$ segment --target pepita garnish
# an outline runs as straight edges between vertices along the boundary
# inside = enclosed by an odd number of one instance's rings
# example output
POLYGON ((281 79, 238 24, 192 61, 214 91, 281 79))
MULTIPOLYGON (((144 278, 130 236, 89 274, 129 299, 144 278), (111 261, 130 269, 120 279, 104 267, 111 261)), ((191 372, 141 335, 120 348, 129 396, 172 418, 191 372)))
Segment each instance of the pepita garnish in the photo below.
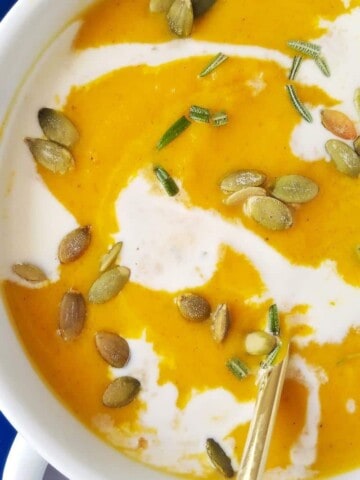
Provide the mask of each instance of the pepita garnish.
POLYGON ((211 317, 211 330, 213 338, 217 343, 221 343, 225 338, 228 332, 230 325, 230 313, 227 304, 219 304, 214 312, 211 317))
POLYGON ((89 291, 88 298, 90 303, 100 304, 105 303, 115 297, 124 287, 128 281, 130 277, 130 271, 127 267, 121 266, 116 266, 101 274, 99 278, 94 282, 89 291))
POLYGON ((224 477, 228 478, 232 478, 234 475, 234 471, 231 463, 231 459, 227 455, 219 444, 213 438, 208 438, 206 441, 206 450, 209 457, 213 465, 224 477))
POLYGON ((282 230, 290 228, 293 223, 292 213, 289 207, 276 198, 261 196, 253 196, 248 199, 245 205, 245 213, 255 220, 258 223, 264 227, 271 230, 282 230))
POLYGON ((28 263, 20 263, 12 265, 12 271, 21 278, 29 282, 38 283, 42 282, 47 280, 47 277, 43 271, 38 267, 32 264, 28 263))
POLYGON ((356 153, 360 156, 360 135, 354 142, 354 148, 356 153))
POLYGON ((288 175, 277 178, 272 188, 271 194, 278 199, 287 203, 305 203, 315 198, 318 193, 319 189, 316 183, 309 178, 299 175, 288 175))
POLYGON ((193 23, 194 17, 193 9, 191 0, 174 0, 168 12, 167 17, 168 24, 171 31, 180 37, 185 37, 189 36, 192 30, 193 23))
POLYGON ((217 0, 192 0, 192 4, 194 16, 197 17, 205 13, 216 1, 217 0))
POLYGON ((150 11, 154 13, 157 12, 168 12, 174 0, 150 0, 149 7, 150 11))
POLYGON ((247 377, 249 373, 249 369, 245 363, 238 358, 237 357, 233 357, 226 362, 226 365, 230 372, 239 379, 243 379, 247 377))
POLYGON ((91 241, 91 231, 90 226, 86 226, 82 227, 79 227, 68 233, 62 240, 59 246, 58 251, 58 257, 61 263, 66 264, 74 261, 81 257, 85 252, 89 246, 91 241))
POLYGON ((266 192, 267 193, 265 189, 261 187, 245 187, 233 193, 226 197, 223 201, 223 203, 229 206, 237 205, 242 203, 252 196, 266 196, 266 192))
POLYGON ((55 173, 64 174, 73 168, 75 164, 73 156, 67 148, 52 141, 48 140, 33 138, 26 138, 25 141, 29 148, 35 160, 45 168, 55 173))
POLYGON ((274 349, 276 345, 276 340, 275 336, 271 334, 264 331, 255 331, 257 332, 252 332, 247 335, 245 339, 245 349, 248 354, 257 356, 258 355, 266 355, 270 353, 274 349))
POLYGON ((86 317, 86 304, 83 295, 79 292, 70 290, 64 294, 60 305, 59 326, 59 332, 63 339, 67 341, 72 340, 79 336, 83 329, 86 317))
POLYGON ((220 184, 220 188, 223 192, 228 193, 235 192, 245 187, 249 187, 260 186, 265 182, 266 178, 265 174, 257 170, 239 170, 226 175, 223 179, 220 184))
POLYGON ((190 293, 184 293, 175 298, 175 302, 182 316, 190 321, 197 322, 205 320, 210 317, 211 309, 209 302, 204 298, 199 295, 194 294, 190 293))
POLYGON ((100 354, 105 361, 112 366, 116 368, 121 368, 125 366, 129 360, 130 352, 129 346, 127 341, 122 337, 114 333, 105 331, 99 331, 95 336, 95 340, 96 346, 100 354))
POLYGON ((111 248, 102 258, 100 264, 100 273, 104 272, 114 265, 120 253, 122 248, 123 242, 116 242, 111 248))
POLYGON ((358 177, 360 173, 360 158, 357 154, 350 146, 343 142, 339 140, 334 139, 326 142, 325 146, 326 150, 330 156, 336 167, 340 172, 352 177, 358 177))
POLYGON ((103 404, 108 407, 113 408, 119 408, 127 405, 133 401, 138 394, 141 386, 140 382, 136 378, 128 376, 123 376, 116 379, 111 383, 107 387, 103 395, 103 404))
POLYGON ((39 124, 47 138, 68 148, 72 147, 79 139, 79 134, 76 128, 69 118, 63 113, 57 110, 50 108, 43 108, 39 110, 38 115, 39 124))
POLYGON ((280 321, 279 317, 278 308, 276 304, 274 304, 269 307, 268 314, 268 327, 270 331, 273 335, 278 336, 280 335, 280 321))
POLYGON ((324 127, 332 133, 337 136, 343 139, 350 140, 354 140, 357 135, 355 126, 353 122, 342 112, 330 109, 326 109, 321 112, 321 120, 324 127))
POLYGON ((219 66, 229 58, 228 56, 220 52, 211 60, 210 61, 201 72, 200 71, 199 77, 204 77, 210 74, 211 73, 219 66))

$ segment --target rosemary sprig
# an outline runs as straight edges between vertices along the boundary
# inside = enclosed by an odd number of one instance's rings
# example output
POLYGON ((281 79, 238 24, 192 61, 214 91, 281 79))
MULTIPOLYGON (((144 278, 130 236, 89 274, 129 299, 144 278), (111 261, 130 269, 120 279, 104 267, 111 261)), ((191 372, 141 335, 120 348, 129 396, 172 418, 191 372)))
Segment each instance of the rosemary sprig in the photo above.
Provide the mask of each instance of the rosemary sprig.
POLYGON ((312 116, 310 112, 307 108, 300 100, 297 95, 295 88, 293 85, 287 84, 286 87, 288 93, 291 101, 294 107, 298 112, 307 122, 311 123, 313 120, 312 116))
POLYGON ((304 54, 309 56, 313 58, 315 58, 319 56, 321 50, 321 46, 305 41, 296 40, 292 40, 287 42, 288 46, 293 49, 304 54))
POLYGON ((204 69, 200 72, 199 77, 204 77, 209 74, 211 73, 219 66, 229 58, 229 57, 224 54, 220 52, 214 57, 204 69))
POLYGON ((243 379, 247 377, 249 373, 249 369, 246 364, 236 357, 233 357, 227 361, 226 365, 230 372, 238 378, 243 379))
POLYGON ((264 361, 262 361, 260 365, 262 369, 266 369, 272 366, 274 363, 278 355, 281 348, 281 344, 278 344, 268 355, 264 361))
POLYGON ((302 62, 303 58, 302 56, 295 56, 293 59, 293 60, 289 75, 289 80, 294 80, 296 76, 302 62))
POLYGON ((269 307, 268 314, 268 327, 270 331, 273 335, 279 336, 280 334, 280 323, 277 305, 275 304, 274 304, 269 307))
POLYGON ((328 77, 331 75, 329 67, 324 57, 323 56, 319 56, 314 59, 316 64, 323 74, 328 77))
POLYGON ((174 180, 164 168, 160 166, 156 166, 155 168, 154 166, 154 172, 156 176, 165 189, 169 196, 175 196, 179 191, 179 189, 174 180))
POLYGON ((189 115, 190 119, 196 122, 205 123, 209 123, 210 121, 210 112, 207 108, 199 107, 201 106, 192 105, 189 111, 189 115))
POLYGON ((182 116, 166 131, 160 139, 157 144, 157 149, 160 150, 170 143, 171 142, 180 135, 183 131, 187 129, 191 123, 185 116, 182 116))
POLYGON ((218 112, 214 114, 213 114, 211 118, 211 124, 217 127, 226 125, 228 122, 228 116, 226 112, 218 112))

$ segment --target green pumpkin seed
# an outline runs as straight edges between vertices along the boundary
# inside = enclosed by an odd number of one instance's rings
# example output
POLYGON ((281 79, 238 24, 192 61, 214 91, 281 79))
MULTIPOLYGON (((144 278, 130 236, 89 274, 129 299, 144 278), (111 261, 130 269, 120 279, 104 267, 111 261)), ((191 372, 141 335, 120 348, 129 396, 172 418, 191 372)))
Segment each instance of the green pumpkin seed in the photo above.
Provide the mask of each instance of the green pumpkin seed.
POLYGON ((167 17, 168 24, 171 31, 180 37, 185 37, 189 36, 192 30, 194 16, 193 11, 191 0, 175 0, 172 4, 168 12, 167 17))
POLYGON ((90 303, 100 304, 105 303, 115 297, 124 287, 128 281, 130 277, 130 271, 127 267, 121 266, 117 266, 113 268, 102 273, 100 277, 94 282, 89 291, 88 298, 90 303))
POLYGON ((220 445, 212 438, 208 438, 206 441, 206 450, 209 457, 213 465, 224 477, 228 478, 232 478, 234 475, 234 471, 230 459, 220 445))
POLYGON ((356 138, 354 142, 354 148, 356 153, 360 156, 360 136, 356 138))
POLYGON ((350 146, 343 142, 335 139, 327 141, 325 146, 327 151, 335 165, 338 171, 352 177, 357 177, 360 173, 360 158, 354 150, 350 146))
POLYGON ((205 320, 209 317, 211 312, 211 308, 207 300, 201 296, 190 293, 186 293, 179 296, 175 299, 175 302, 178 307, 180 312, 183 317, 191 321, 197 322, 205 320))
POLYGON ((26 263, 20 263, 18 264, 14 264, 12 267, 13 272, 21 278, 29 282, 37 283, 42 282, 47 280, 45 273, 38 267, 32 264, 26 263))
POLYGON ((252 196, 266 196, 266 191, 264 188, 260 187, 245 187, 231 194, 223 200, 223 203, 229 206, 237 205, 242 203, 252 196))
POLYGON ((287 229, 292 226, 293 222, 291 211, 288 206, 275 198, 260 196, 253 196, 248 199, 245 205, 245 212, 258 223, 268 229, 273 230, 282 230, 287 229))
POLYGON ((100 264, 100 272, 104 272, 105 271, 114 265, 119 255, 122 248, 123 242, 116 242, 111 248, 102 258, 100 264))
POLYGON ((271 194, 278 199, 284 202, 291 203, 305 203, 315 198, 319 190, 318 185, 309 178, 299 175, 288 175, 277 178, 273 187, 271 194))
POLYGON ((59 246, 58 251, 58 255, 59 261, 63 264, 69 263, 74 261, 81 257, 85 252, 89 246, 91 241, 91 230, 89 225, 84 227, 79 227, 75 229, 66 235, 62 240, 59 246))
POLYGON ((64 294, 60 305, 59 332, 64 340, 69 341, 74 339, 79 336, 83 329, 86 317, 86 306, 84 298, 81 293, 74 291, 69 291, 64 294))
POLYGON ((266 176, 262 172, 255 170, 239 170, 234 172, 233 172, 224 177, 220 184, 220 188, 223 192, 228 193, 235 192, 245 187, 256 187, 261 185, 266 181, 266 176))
POLYGON ((174 0, 150 0, 149 8, 151 12, 168 12, 174 0))
POLYGON ((221 343, 225 338, 227 334, 228 330, 230 326, 230 314, 228 306, 225 304, 219 304, 216 309, 212 316, 211 326, 211 330, 213 338, 217 343, 221 343))
POLYGON ((64 174, 74 168, 75 163, 72 155, 67 148, 49 140, 30 138, 26 138, 25 140, 35 160, 45 168, 55 173, 64 174))
POLYGON ((245 341, 245 349, 248 354, 253 355, 266 355, 270 353, 275 347, 277 342, 275 336, 271 334, 264 331, 257 331, 251 333, 246 336, 245 341))
POLYGON ((96 346, 100 354, 105 361, 112 366, 116 368, 120 368, 124 367, 127 363, 130 355, 130 351, 128 343, 125 339, 118 335, 114 333, 105 331, 100 331, 95 336, 95 340, 96 346))
POLYGON ((357 112, 360 119, 360 88, 355 89, 354 100, 355 107, 357 111, 357 112))
POLYGON ((194 16, 197 17, 205 13, 216 1, 217 0, 192 0, 192 4, 194 16))
POLYGON ((69 148, 73 146, 79 140, 79 134, 76 128, 69 118, 61 112, 50 108, 41 108, 38 113, 38 117, 39 123, 46 137, 50 140, 69 148))
POLYGON ((111 383, 106 389, 103 395, 103 404, 108 407, 113 408, 119 408, 124 406, 132 402, 138 394, 140 390, 141 385, 139 381, 132 377, 128 376, 124 376, 118 378, 111 383))

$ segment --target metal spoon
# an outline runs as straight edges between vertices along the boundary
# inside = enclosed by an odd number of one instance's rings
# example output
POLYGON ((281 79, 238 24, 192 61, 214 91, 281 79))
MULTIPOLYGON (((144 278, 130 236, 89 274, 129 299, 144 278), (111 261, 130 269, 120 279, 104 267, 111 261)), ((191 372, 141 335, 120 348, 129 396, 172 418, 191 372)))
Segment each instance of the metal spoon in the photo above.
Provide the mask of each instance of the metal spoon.
POLYGON ((254 415, 250 424, 249 430, 238 474, 237 475, 237 480, 261 480, 265 469, 271 439, 276 418, 285 377, 288 362, 289 352, 289 345, 286 354, 283 360, 277 365, 269 369, 268 373, 264 373, 264 376, 261 381, 255 407, 254 415))

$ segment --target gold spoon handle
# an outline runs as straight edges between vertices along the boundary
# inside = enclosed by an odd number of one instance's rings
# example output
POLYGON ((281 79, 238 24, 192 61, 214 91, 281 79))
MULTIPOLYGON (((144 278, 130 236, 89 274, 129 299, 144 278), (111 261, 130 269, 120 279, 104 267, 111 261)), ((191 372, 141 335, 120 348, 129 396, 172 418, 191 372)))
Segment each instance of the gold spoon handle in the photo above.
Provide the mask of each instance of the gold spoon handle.
POLYGON ((239 470, 236 480, 261 480, 265 469, 270 443, 278 409, 280 400, 288 362, 289 350, 289 346, 283 361, 271 369, 262 380, 260 385, 255 407, 254 415, 251 421, 247 438, 239 470))

